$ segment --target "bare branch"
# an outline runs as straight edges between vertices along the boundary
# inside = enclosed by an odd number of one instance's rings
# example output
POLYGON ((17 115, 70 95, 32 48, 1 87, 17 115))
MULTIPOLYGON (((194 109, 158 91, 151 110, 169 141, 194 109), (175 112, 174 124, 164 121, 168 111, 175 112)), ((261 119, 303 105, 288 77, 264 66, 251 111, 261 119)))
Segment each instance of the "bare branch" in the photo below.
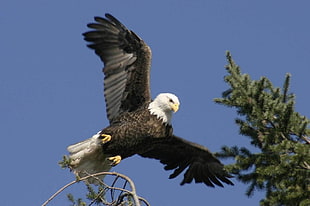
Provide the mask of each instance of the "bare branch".
POLYGON ((310 138, 304 135, 302 135, 302 139, 305 140, 307 144, 310 144, 310 138))
MULTIPOLYGON (((89 174, 89 175, 78 179, 71 182, 67 184, 62 187, 56 192, 47 200, 41 206, 45 206, 57 196, 67 188, 78 182, 86 180, 89 178, 95 178, 106 188, 111 190, 112 191, 120 191, 124 192, 124 194, 120 196, 131 196, 133 199, 136 206, 140 206, 140 200, 148 206, 150 206, 150 204, 144 199, 137 196, 135 186, 132 180, 128 177, 122 174, 115 172, 101 172, 99 173, 93 174, 89 174), (116 177, 112 185, 112 186, 105 184, 100 178, 96 177, 101 175, 105 175, 116 176, 116 177), (123 179, 130 184, 131 191, 125 189, 126 183, 124 184, 124 188, 114 187, 114 185, 118 178, 122 178, 123 179)), ((99 192, 98 197, 101 196, 99 192)), ((95 202, 93 201, 90 203, 92 204, 95 202)))

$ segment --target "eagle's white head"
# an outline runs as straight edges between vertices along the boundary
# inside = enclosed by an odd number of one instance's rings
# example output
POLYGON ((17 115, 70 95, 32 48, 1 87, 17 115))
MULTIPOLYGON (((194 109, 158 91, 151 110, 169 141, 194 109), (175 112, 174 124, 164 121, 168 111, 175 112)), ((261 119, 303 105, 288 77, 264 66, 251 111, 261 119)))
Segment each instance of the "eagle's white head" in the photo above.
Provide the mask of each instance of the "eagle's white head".
POLYGON ((177 112, 179 108, 180 103, 178 98, 176 95, 169 93, 161 93, 149 104, 148 108, 151 114, 154 115, 155 115, 165 123, 171 124, 172 113, 177 112))

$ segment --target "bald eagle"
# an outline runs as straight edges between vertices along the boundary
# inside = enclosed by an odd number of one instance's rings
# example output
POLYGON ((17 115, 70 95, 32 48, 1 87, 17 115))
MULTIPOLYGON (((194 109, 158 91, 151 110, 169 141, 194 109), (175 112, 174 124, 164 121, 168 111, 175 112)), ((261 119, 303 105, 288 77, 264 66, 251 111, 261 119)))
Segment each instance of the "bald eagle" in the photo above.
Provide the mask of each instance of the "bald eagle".
MULTIPOLYGON (((123 24, 110 14, 106 14, 105 18, 95 17, 95 22, 87 25, 92 30, 83 34, 86 41, 91 43, 87 46, 94 50, 104 64, 104 93, 106 105, 106 112, 110 125, 88 139, 68 147, 71 168, 75 174, 81 177, 99 172, 108 171, 122 160, 137 154, 143 157, 156 159, 165 165, 164 170, 174 170, 169 178, 175 178, 185 170, 184 176, 181 185, 194 181, 198 183, 204 183, 212 188, 216 185, 223 187, 222 182, 230 185, 234 185, 228 178, 233 177, 224 170, 223 165, 207 148, 174 135, 171 123, 172 114, 178 110, 180 103, 178 97, 170 93, 161 93, 153 100, 151 99, 150 86, 151 49, 141 38, 132 31, 127 29, 123 24)), ((94 178, 90 183, 97 183, 94 178)))

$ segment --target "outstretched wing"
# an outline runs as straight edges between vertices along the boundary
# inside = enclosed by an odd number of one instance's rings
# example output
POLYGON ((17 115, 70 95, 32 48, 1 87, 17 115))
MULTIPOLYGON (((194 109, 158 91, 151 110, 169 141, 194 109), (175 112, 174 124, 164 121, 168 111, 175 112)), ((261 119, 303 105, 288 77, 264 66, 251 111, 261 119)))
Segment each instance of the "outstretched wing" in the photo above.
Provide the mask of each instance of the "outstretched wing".
POLYGON ((184 178, 180 185, 191 183, 193 179, 197 183, 205 183, 207 186, 214 187, 214 184, 223 187, 222 181, 223 182, 230 185, 234 185, 228 178, 233 177, 224 170, 223 165, 208 149, 198 144, 193 143, 176 136, 174 136, 167 138, 160 138, 153 140, 151 148, 147 151, 140 154, 143 157, 154 158, 160 160, 161 163, 165 165, 164 170, 175 170, 169 177, 171 179, 176 177, 182 172, 186 169, 186 171, 184 174, 184 178))
POLYGON ((95 53, 100 57, 104 64, 104 68, 103 71, 105 75, 104 82, 104 92, 108 119, 111 123, 115 117, 125 111, 133 111, 137 109, 147 101, 151 101, 150 92, 150 77, 151 51, 147 44, 132 31, 128 30, 126 27, 110 14, 105 14, 106 18, 96 17, 94 18, 96 22, 88 24, 88 28, 94 29, 83 34, 86 41, 91 42, 88 47, 95 50, 95 53))

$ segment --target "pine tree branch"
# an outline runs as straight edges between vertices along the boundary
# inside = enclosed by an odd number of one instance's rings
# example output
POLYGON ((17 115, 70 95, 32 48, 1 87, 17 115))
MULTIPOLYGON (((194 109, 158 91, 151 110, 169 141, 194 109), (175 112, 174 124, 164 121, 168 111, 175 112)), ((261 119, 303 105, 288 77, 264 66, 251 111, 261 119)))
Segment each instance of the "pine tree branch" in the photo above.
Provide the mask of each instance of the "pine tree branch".
POLYGON ((266 77, 262 77, 258 80, 251 80, 250 76, 246 74, 242 74, 239 66, 235 64, 229 52, 226 55, 228 63, 226 67, 228 74, 225 79, 229 86, 227 90, 222 93, 222 98, 213 99, 216 103, 236 109, 239 117, 234 121, 240 127, 239 134, 249 137, 252 145, 261 151, 254 154, 249 150, 237 146, 231 147, 225 146, 217 156, 225 158, 234 158, 236 163, 225 166, 227 170, 235 175, 237 179, 244 183, 249 184, 246 194, 249 196, 253 195, 255 189, 266 191, 266 198, 261 201, 261 205, 298 205, 297 203, 307 204, 307 200, 310 195, 310 176, 309 167, 310 157, 309 120, 305 117, 294 111, 295 100, 295 96, 289 93, 290 79, 290 74, 286 75, 282 89, 274 87, 266 77))

